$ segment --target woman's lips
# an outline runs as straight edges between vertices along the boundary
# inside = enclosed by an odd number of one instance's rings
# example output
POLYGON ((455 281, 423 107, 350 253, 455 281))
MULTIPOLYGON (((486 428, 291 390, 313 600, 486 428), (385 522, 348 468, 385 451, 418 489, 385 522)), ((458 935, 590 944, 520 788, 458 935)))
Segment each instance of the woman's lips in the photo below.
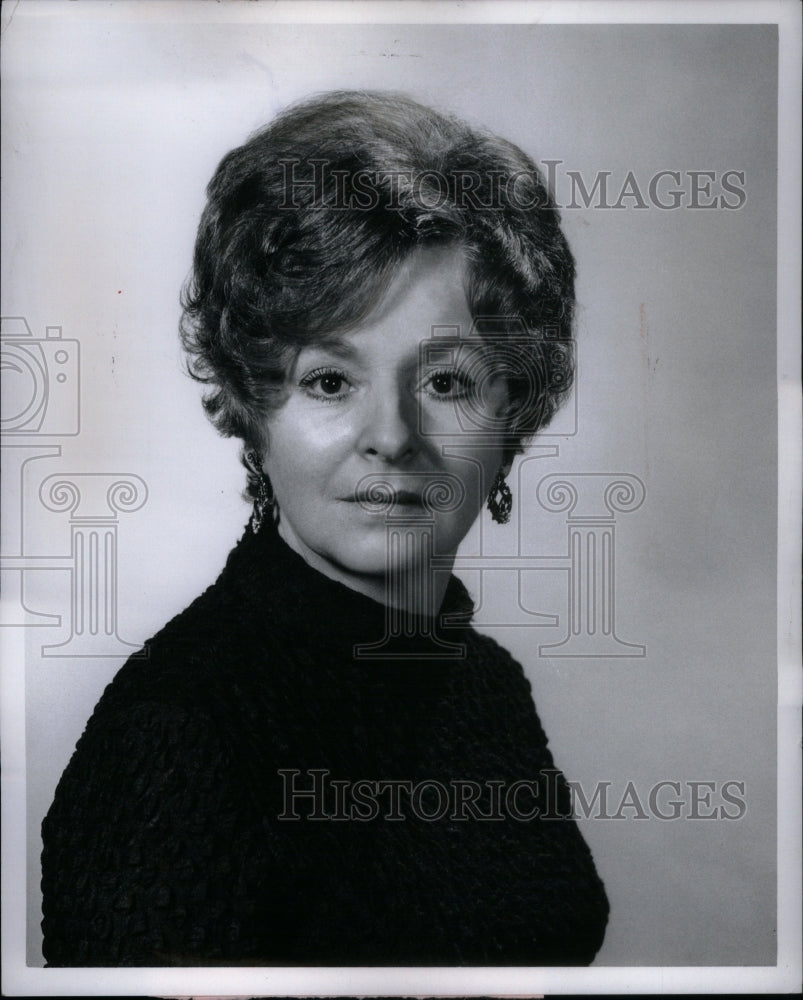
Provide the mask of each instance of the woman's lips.
POLYGON ((361 491, 343 499, 368 507, 382 507, 403 505, 408 506, 423 506, 423 499, 420 493, 402 490, 383 490, 374 492, 361 491))

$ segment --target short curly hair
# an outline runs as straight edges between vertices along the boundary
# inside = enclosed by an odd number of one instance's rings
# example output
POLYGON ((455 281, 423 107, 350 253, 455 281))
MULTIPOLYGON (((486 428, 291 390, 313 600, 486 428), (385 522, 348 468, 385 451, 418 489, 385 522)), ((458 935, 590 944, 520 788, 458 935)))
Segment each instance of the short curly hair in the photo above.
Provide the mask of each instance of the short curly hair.
POLYGON ((224 157, 207 188, 208 199, 197 234, 192 271, 182 292, 181 336, 193 377, 211 386, 203 405, 220 433, 241 438, 246 448, 259 447, 265 415, 282 402, 287 372, 301 347, 360 324, 378 303, 401 263, 419 247, 460 245, 467 259, 466 294, 480 335, 518 333, 516 363, 507 367, 508 395, 521 398, 506 450, 510 458, 552 417, 573 378, 571 331, 574 302, 574 260, 560 226, 559 214, 533 161, 515 145, 393 92, 338 91, 317 96, 292 106, 224 157))

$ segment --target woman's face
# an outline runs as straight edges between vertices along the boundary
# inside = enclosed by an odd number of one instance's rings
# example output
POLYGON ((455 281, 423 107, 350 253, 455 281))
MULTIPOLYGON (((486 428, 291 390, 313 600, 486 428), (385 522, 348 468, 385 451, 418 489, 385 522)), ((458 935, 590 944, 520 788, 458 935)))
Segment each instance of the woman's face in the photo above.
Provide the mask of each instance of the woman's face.
POLYGON ((452 556, 480 511, 502 461, 502 412, 508 399, 503 377, 494 377, 491 360, 474 339, 467 341, 472 322, 464 291, 464 259, 458 248, 416 250, 397 275, 380 305, 362 326, 301 351, 289 376, 287 401, 267 418, 263 468, 271 481, 280 512, 279 530, 287 543, 325 574, 371 595, 384 578, 388 567, 388 528, 401 517, 414 543, 394 556, 393 571, 408 572, 420 559, 423 546, 414 540, 430 532, 435 556, 452 556), (367 503, 367 491, 380 481, 391 494, 392 505, 367 503), (450 328, 442 351, 433 345, 433 328, 450 328), (482 385, 479 400, 472 397, 471 386, 482 385), (454 338, 465 342, 455 351, 454 338))

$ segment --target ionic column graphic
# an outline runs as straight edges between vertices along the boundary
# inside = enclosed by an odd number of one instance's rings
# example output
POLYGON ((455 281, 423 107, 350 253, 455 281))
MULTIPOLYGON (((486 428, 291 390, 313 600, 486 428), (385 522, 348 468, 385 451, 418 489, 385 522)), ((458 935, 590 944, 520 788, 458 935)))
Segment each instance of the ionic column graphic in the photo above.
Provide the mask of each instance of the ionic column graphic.
POLYGON ((71 634, 63 643, 42 647, 42 656, 76 656, 85 657, 127 655, 139 645, 122 640, 118 634, 118 567, 117 530, 119 513, 138 511, 147 500, 147 487, 140 477, 128 474, 107 474, 78 473, 51 475, 41 483, 40 500, 46 508, 55 512, 70 511, 71 551, 69 566, 72 576, 71 599, 71 634))
POLYGON ((410 489, 411 481, 421 480, 421 505, 410 506, 397 502, 393 476, 369 476, 357 488, 364 496, 363 507, 377 516, 384 516, 386 530, 385 623, 383 636, 376 642, 354 645, 355 658, 407 660, 420 658, 422 654, 400 651, 392 640, 416 636, 429 640, 430 647, 425 656, 460 658, 465 657, 465 644, 445 641, 437 632, 438 609, 435 605, 433 574, 443 560, 435 555, 435 514, 456 509, 464 500, 465 490, 458 477, 442 472, 434 483, 430 474, 405 473, 399 475, 398 488, 410 489))
POLYGON ((642 505, 645 495, 643 483, 636 477, 626 474, 588 473, 584 474, 547 476, 538 484, 537 495, 540 503, 547 510, 567 513, 567 558, 569 571, 568 596, 568 634, 560 643, 539 646, 539 653, 555 657, 591 656, 596 657, 645 656, 646 648, 642 645, 621 641, 616 634, 615 607, 615 514, 632 512, 642 505))

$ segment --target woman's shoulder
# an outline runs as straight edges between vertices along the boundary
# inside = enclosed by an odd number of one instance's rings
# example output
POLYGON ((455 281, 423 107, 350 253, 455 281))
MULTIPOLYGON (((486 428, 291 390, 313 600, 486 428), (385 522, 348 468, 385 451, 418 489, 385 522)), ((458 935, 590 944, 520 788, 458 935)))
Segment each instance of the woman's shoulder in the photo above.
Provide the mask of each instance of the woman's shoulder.
POLYGON ((511 688, 529 697, 531 696, 531 686, 521 663, 513 657, 505 647, 490 634, 478 631, 476 627, 472 627, 465 632, 466 644, 466 658, 477 670, 480 675, 486 678, 498 689, 500 684, 506 689, 511 688))
POLYGON ((214 666, 217 660, 216 650, 227 627, 210 598, 210 588, 185 609, 170 620, 129 657, 106 687, 95 711, 110 712, 120 706, 130 709, 135 705, 149 705, 158 704, 175 709, 200 709, 213 696, 214 666))
POLYGON ((233 675, 230 637, 233 631, 229 613, 215 584, 172 619, 126 661, 100 695, 61 779, 45 830, 70 825, 77 814, 91 813, 101 801, 125 811, 123 800, 144 795, 144 789, 163 789, 176 782, 176 795, 187 785, 202 789, 221 782, 230 786, 239 769, 232 732, 240 739, 247 739, 249 694, 233 675))
POLYGON ((158 954, 168 946, 159 938, 151 940, 162 917, 172 917, 208 875, 209 858, 228 859, 232 829, 250 828, 249 778, 238 760, 208 671, 196 669, 191 658, 165 656, 157 642, 148 656, 133 656, 111 681, 98 702, 61 777, 42 827, 42 875, 45 954, 50 964, 165 964, 158 954), (163 867, 174 866, 174 883, 165 889, 163 867))
POLYGON ((533 694, 532 686, 521 663, 494 637, 473 627, 465 632, 466 656, 460 672, 466 698, 473 703, 479 716, 490 721, 495 731, 505 734, 505 738, 522 746, 535 746, 546 748, 548 742, 539 717, 533 694))
POLYGON ((237 610, 215 584, 173 618, 124 663, 104 689, 84 729, 71 761, 74 770, 84 760, 95 766, 102 757, 110 768, 140 762, 144 767, 168 754, 175 758, 200 760, 211 755, 222 761, 235 730, 244 735, 254 711, 254 675, 258 663, 263 719, 272 715, 271 677, 279 684, 280 671, 272 668, 270 648, 261 642, 257 656, 249 647, 249 630, 238 627, 237 610))
POLYGON ((257 663, 263 677, 268 675, 272 659, 281 654, 280 630, 269 601, 258 603, 255 599, 245 599, 241 582, 228 568, 233 559, 231 554, 227 566, 219 577, 183 610, 173 616, 126 661, 104 693, 106 701, 139 699, 169 705, 213 709, 224 692, 237 692, 237 679, 257 663))

